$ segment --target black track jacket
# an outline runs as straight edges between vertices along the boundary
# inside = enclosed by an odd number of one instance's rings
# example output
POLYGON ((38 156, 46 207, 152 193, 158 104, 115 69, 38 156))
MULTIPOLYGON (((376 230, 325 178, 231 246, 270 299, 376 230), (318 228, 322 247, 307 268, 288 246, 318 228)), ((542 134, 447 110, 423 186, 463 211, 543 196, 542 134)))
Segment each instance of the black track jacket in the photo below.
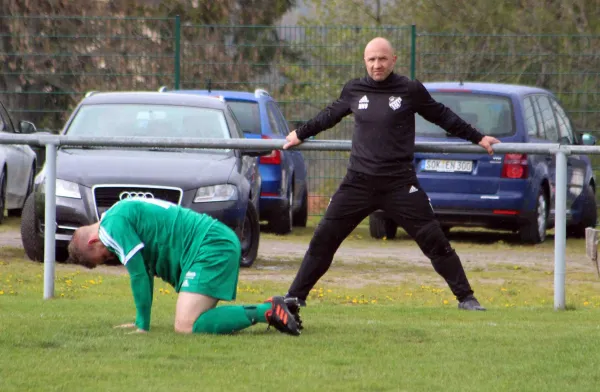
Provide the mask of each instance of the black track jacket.
POLYGON ((415 172, 412 164, 415 141, 415 112, 427 120, 439 126, 451 134, 477 144, 484 136, 441 103, 434 100, 421 82, 393 73, 384 80, 378 82, 369 77, 351 80, 343 87, 340 97, 310 120, 297 129, 298 139, 303 140, 337 124, 347 115, 354 114, 355 124, 352 140, 352 145, 348 169, 371 175, 382 176, 403 176, 415 172))

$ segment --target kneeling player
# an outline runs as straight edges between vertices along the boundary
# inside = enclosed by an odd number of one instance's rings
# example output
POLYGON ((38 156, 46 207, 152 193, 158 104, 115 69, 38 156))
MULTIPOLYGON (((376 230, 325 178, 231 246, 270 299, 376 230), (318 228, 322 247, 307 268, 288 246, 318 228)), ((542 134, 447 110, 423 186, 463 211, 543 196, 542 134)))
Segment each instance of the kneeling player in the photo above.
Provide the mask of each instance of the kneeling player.
POLYGON ((69 246, 70 261, 91 268, 117 257, 129 272, 136 309, 136 322, 118 326, 136 328, 138 332, 149 331, 153 293, 153 282, 156 275, 172 286, 179 294, 176 306, 174 331, 182 333, 198 333, 227 334, 244 329, 257 323, 266 323, 287 334, 299 336, 301 327, 296 300, 273 297, 264 303, 251 306, 216 306, 219 300, 231 301, 236 298, 241 246, 236 235, 229 227, 207 215, 160 200, 132 198, 120 201, 104 213, 100 221, 76 230, 69 246))

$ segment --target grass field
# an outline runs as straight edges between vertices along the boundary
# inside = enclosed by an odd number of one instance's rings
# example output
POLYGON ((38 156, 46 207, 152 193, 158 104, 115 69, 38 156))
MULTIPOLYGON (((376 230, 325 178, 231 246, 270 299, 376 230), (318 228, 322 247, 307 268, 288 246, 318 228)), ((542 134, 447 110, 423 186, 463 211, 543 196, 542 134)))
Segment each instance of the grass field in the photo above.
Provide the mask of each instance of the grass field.
MULTIPOLYGON (((159 279, 156 283, 151 333, 142 335, 127 333, 112 326, 133 320, 134 310, 128 278, 118 266, 91 271, 57 264, 54 300, 43 301, 43 265, 26 261, 20 248, 4 247, 0 249, 0 391, 237 391, 277 390, 292 391, 575 391, 596 391, 600 382, 600 282, 594 274, 571 270, 567 276, 568 311, 553 311, 552 268, 523 267, 517 264, 494 264, 467 270, 479 297, 489 310, 476 313, 458 311, 449 291, 426 266, 398 266, 383 261, 366 263, 337 263, 312 293, 308 307, 302 310, 306 328, 300 337, 286 336, 261 324, 231 336, 179 336, 172 331, 176 293, 159 279), (396 273, 410 277, 399 283, 389 278, 396 273)), ((259 260, 256 268, 242 271, 237 302, 251 304, 286 290, 301 260, 283 262, 274 256, 259 260)), ((535 252, 535 248, 522 249, 508 239, 500 244, 483 244, 463 238, 456 247, 496 247, 506 253, 535 252)), ((363 239, 364 227, 357 230, 349 241, 366 246, 373 240, 363 239)), ((308 241, 309 230, 299 231, 285 241, 308 241)), ((581 252, 580 241, 571 250, 581 252)), ((540 249, 552 249, 551 241, 540 249)), ((264 238, 279 238, 268 234, 264 238)))

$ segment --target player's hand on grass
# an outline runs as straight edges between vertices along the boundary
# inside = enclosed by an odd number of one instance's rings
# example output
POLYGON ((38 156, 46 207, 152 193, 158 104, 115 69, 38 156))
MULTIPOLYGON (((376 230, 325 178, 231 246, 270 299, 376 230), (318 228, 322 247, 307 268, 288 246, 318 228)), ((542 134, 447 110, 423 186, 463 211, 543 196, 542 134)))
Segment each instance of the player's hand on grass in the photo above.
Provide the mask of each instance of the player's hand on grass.
POLYGON ((141 329, 140 330, 139 328, 134 331, 129 332, 126 334, 140 334, 147 333, 148 331, 141 329))
POLYGON ((114 327, 114 328, 129 329, 136 328, 136 327, 135 323, 124 323, 126 324, 121 324, 114 327))

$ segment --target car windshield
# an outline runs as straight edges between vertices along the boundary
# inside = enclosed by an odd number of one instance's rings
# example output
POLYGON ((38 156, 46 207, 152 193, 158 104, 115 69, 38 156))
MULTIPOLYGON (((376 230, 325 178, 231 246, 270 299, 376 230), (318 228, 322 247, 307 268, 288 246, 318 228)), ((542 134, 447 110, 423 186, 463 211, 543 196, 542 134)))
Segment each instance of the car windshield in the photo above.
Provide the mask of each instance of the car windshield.
MULTIPOLYGON (((95 104, 82 106, 67 130, 67 134, 77 136, 156 137, 232 139, 230 134, 223 111, 218 109, 183 106, 144 104, 95 104)), ((230 150, 218 149, 214 151, 226 152, 230 150)))
POLYGON ((227 100, 227 101, 239 122, 243 132, 261 135, 261 128, 258 102, 233 100, 227 100))
MULTIPOLYGON (((485 135, 497 137, 500 136, 506 136, 514 134, 514 128, 511 101, 505 97, 488 95, 465 93, 431 93, 432 97, 437 101, 442 103, 453 111, 464 120, 472 125, 480 132, 485 135)), ((416 117, 416 135, 430 137, 447 137, 446 131, 436 125, 425 120, 424 118, 417 114, 416 117)))

